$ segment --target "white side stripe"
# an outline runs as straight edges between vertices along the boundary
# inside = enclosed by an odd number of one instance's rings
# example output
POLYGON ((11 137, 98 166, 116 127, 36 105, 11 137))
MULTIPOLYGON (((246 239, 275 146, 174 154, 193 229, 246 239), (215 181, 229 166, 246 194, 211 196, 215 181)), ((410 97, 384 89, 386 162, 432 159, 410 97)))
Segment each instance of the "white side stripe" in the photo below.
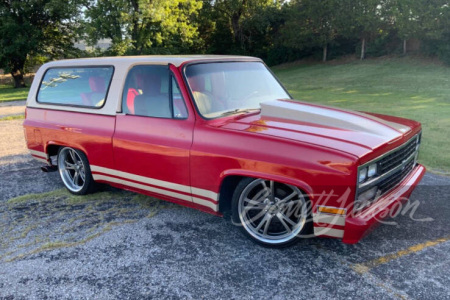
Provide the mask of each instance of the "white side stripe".
POLYGON ((218 201, 218 194, 214 192, 207 190, 197 188, 193 187, 191 187, 192 194, 198 195, 218 201))
POLYGON ((40 158, 33 156, 32 156, 34 159, 40 162, 44 163, 48 165, 48 161, 46 159, 42 158, 38 157, 40 158))
POLYGON ((148 184, 157 186, 182 192, 205 197, 217 201, 218 195, 217 193, 207 190, 192 187, 175 183, 160 180, 142 176, 129 173, 107 168, 91 165, 91 170, 94 172, 98 172, 116 176, 148 184))
POLYGON ((218 211, 218 204, 215 204, 209 201, 202 199, 194 197, 192 198, 194 203, 197 204, 208 207, 215 211, 218 211))
POLYGON ((45 158, 47 157, 47 154, 44 152, 33 150, 29 150, 29 151, 31 154, 39 156, 45 158))
POLYGON ((314 213, 313 216, 313 221, 316 223, 330 224, 333 225, 345 226, 345 217, 343 216, 335 215, 320 213, 314 213))
POLYGON ((146 177, 133 174, 102 167, 91 165, 91 170, 94 172, 99 172, 125 178, 153 185, 158 186, 187 193, 191 193, 190 187, 170 182, 163 181, 146 177))
POLYGON ((325 235, 340 238, 342 238, 344 234, 344 230, 334 229, 335 228, 319 227, 314 227, 314 234, 317 236, 321 235, 325 235))
POLYGON ((191 202, 191 197, 186 195, 182 194, 152 187, 145 185, 132 182, 125 180, 120 179, 113 177, 103 175, 93 174, 94 181, 95 180, 102 180, 115 183, 122 184, 127 186, 134 187, 140 189, 145 190, 156 193, 169 196, 191 202))

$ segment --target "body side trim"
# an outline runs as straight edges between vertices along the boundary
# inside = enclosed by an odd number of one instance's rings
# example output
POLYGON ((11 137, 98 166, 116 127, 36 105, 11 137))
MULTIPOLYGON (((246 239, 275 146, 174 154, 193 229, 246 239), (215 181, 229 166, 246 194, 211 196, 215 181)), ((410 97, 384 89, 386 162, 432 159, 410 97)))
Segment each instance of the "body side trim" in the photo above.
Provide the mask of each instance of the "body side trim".
POLYGON ((202 189, 165 181, 142 176, 106 168, 93 165, 91 165, 91 170, 93 173, 94 180, 102 180, 125 185, 169 196, 191 202, 192 201, 197 204, 213 209, 214 211, 218 211, 218 194, 212 191, 202 189), (158 186, 154 187, 148 185, 158 186))
POLYGON ((344 234, 344 230, 334 229, 335 228, 319 227, 314 227, 314 235, 317 236, 322 236, 322 235, 339 238, 342 238, 344 234))
POLYGON ((314 223, 325 224, 337 225, 341 226, 345 226, 345 216, 334 215, 317 213, 313 213, 313 221, 314 223))

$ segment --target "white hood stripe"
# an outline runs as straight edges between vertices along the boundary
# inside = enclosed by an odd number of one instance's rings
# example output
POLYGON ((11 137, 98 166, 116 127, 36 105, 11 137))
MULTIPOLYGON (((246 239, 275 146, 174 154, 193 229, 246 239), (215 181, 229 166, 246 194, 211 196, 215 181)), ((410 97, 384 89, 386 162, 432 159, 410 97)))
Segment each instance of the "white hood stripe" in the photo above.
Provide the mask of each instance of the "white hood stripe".
POLYGON ((359 131, 385 137, 391 140, 400 137, 402 133, 409 132, 411 128, 404 125, 386 121, 376 117, 364 113, 329 107, 312 105, 307 103, 286 101, 280 100, 261 103, 261 115, 265 117, 270 117, 305 122, 352 131, 359 131))

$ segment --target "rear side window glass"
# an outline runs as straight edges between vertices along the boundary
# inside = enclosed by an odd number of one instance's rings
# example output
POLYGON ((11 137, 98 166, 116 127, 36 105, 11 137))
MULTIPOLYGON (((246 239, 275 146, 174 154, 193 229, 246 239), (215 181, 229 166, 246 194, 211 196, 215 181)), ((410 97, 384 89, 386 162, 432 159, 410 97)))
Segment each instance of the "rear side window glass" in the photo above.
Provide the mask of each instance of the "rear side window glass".
POLYGON ((106 100, 107 94, 113 73, 113 67, 80 67, 52 68, 47 70, 41 83, 36 101, 43 103, 74 106, 81 106, 99 108, 103 106, 106 100))

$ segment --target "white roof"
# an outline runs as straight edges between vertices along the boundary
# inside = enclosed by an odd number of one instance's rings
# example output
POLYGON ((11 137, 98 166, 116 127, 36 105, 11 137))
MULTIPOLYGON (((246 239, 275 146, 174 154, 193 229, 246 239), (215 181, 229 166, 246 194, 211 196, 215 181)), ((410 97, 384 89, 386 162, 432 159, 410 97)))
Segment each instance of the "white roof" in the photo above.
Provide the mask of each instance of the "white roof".
POLYGON ((115 65, 133 65, 137 63, 172 64, 178 67, 185 62, 217 60, 221 61, 226 60, 261 61, 261 59, 255 57, 226 55, 149 55, 147 56, 128 56, 106 57, 85 58, 61 60, 50 62, 44 65, 46 67, 76 65, 106 65, 110 64, 115 65))
POLYGON ((155 55, 153 56, 133 56, 111 57, 89 58, 62 60, 50 62, 45 64, 40 67, 36 74, 29 92, 27 103, 27 107, 44 108, 78 112, 108 115, 114 115, 121 110, 121 102, 124 84, 129 70, 135 65, 152 64, 166 65, 170 63, 177 67, 186 62, 223 61, 261 61, 261 59, 253 57, 224 55, 187 55, 165 56, 155 55), (98 109, 79 107, 64 106, 42 103, 37 103, 36 96, 41 81, 47 69, 54 67, 94 66, 96 65, 111 66, 115 68, 113 77, 111 81, 106 103, 102 108, 98 109))

